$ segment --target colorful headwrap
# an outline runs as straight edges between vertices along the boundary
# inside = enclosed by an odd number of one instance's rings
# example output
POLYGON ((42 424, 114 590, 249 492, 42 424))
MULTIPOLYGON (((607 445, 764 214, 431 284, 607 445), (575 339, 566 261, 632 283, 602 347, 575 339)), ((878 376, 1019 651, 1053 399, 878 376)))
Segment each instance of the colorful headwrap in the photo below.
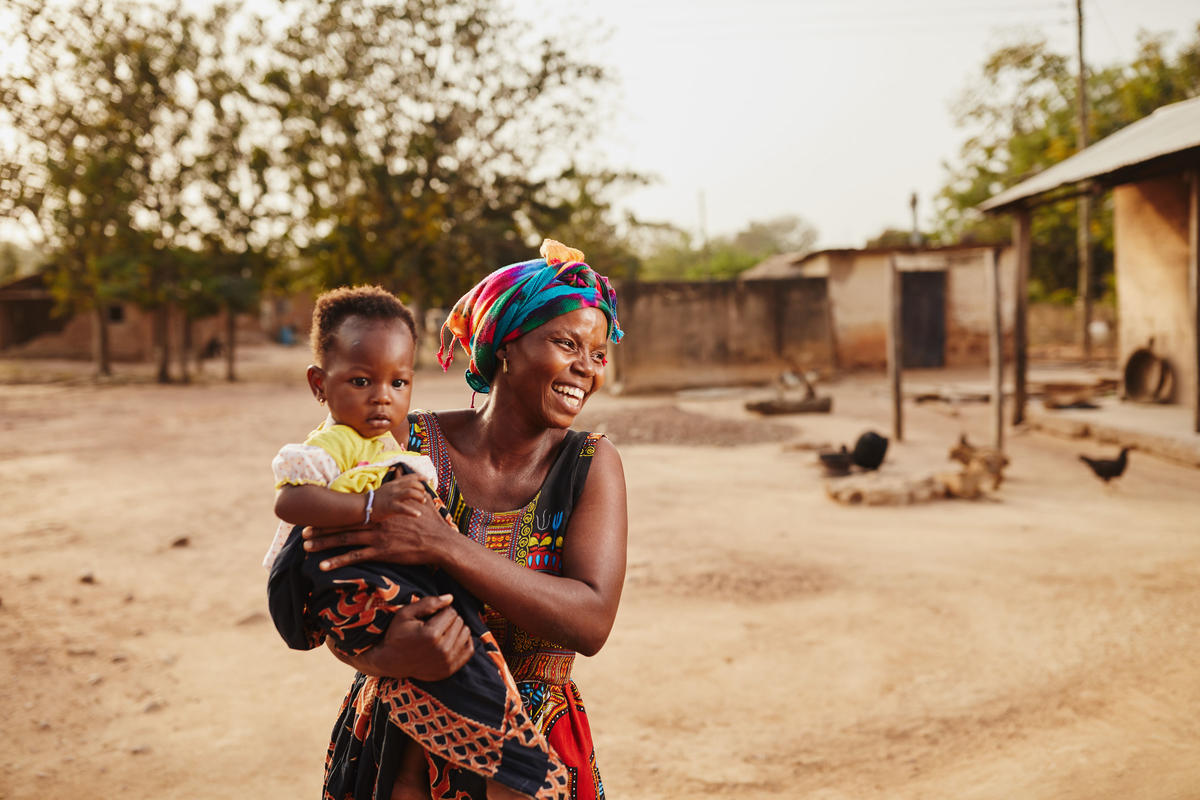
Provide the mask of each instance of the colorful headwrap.
POLYGON ((540 248, 542 258, 502 267, 483 279, 456 303, 442 329, 438 359, 444 370, 448 370, 454 356, 454 343, 458 342, 472 359, 466 372, 467 383, 477 392, 488 393, 497 365, 496 352, 498 348, 558 316, 583 308, 598 308, 608 319, 608 337, 616 343, 623 335, 617 320, 616 295, 608 280, 583 262, 584 253, 547 238, 540 248))

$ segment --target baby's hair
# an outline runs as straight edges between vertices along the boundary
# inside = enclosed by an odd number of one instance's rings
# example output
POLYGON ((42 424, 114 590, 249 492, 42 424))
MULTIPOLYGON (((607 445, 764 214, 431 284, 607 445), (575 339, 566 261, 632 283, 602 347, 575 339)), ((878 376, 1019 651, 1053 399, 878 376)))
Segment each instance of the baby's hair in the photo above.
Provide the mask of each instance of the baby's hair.
POLYGON ((317 298, 313 313, 311 333, 311 343, 315 359, 323 364, 324 356, 333 346, 335 334, 342 323, 351 315, 373 320, 400 320, 407 326, 415 343, 417 338, 415 320, 411 310, 391 293, 379 286, 362 285, 351 287, 341 287, 324 292, 317 298))

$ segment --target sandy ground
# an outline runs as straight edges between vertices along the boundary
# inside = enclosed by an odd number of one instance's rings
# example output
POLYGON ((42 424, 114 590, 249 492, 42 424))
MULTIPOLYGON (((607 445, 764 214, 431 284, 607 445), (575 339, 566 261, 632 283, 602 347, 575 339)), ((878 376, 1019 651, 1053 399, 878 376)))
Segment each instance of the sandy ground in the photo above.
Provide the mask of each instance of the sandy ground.
MULTIPOLYGON (((745 394, 691 393, 680 397, 594 398, 583 421, 608 430, 623 454, 630 488, 631 541, 626 589, 613 635, 599 656, 580 660, 575 674, 590 708, 602 771, 611 798, 1200 798, 1200 473, 1136 453, 1119 486, 1106 490, 1075 457, 1107 448, 1029 434, 1012 436, 1010 478, 993 500, 885 508, 841 507, 825 497, 813 453, 784 448, 784 442, 849 441, 868 426, 887 431, 887 402, 881 380, 855 379, 827 387, 836 397, 834 416, 762 421, 740 410, 745 394)), ((302 351, 248 352, 241 383, 162 387, 125 380, 99 387, 73 381, 0 385, 0 725, 0 796, 7 798, 317 798, 327 736, 350 671, 324 652, 288 652, 267 620, 261 555, 273 532, 269 462, 280 443, 301 437, 322 414, 301 384, 302 351)), ((897 474, 939 466, 960 430, 984 438, 985 407, 909 406, 908 441, 892 448, 885 469, 897 474)), ((459 378, 424 372, 415 387, 420 406, 462 406, 469 397, 459 378)), ((58 366, 10 365, 2 376, 64 377, 58 366)))

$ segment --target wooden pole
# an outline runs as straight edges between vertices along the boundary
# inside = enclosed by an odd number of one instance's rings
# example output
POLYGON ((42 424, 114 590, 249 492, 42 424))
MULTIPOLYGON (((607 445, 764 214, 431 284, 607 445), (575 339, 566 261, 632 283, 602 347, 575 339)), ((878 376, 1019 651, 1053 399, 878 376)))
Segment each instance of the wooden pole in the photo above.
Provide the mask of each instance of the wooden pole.
POLYGON ((1193 431, 1200 433, 1200 168, 1189 169, 1189 248, 1188 255, 1189 299, 1191 307, 1192 337, 1194 349, 1192 367, 1194 374, 1195 385, 1193 389, 1193 431))
POLYGON ((991 367, 993 411, 993 446, 999 451, 1003 451, 1003 333, 1000 296, 999 257, 999 248, 993 248, 990 252, 990 259, 988 265, 989 289, 991 304, 991 367))
POLYGON ((1012 423, 1018 425, 1024 422, 1027 399, 1028 342, 1028 283, 1031 260, 1031 211, 1027 208, 1020 208, 1014 214, 1012 238, 1016 264, 1014 330, 1014 403, 1012 423))
MULTIPOLYGON (((1092 317, 1092 262, 1090 244, 1091 196, 1085 191, 1077 200, 1078 293, 1077 301, 1078 323, 1083 363, 1090 362, 1092 355, 1090 325, 1092 317)), ((1086 85, 1086 70, 1083 48, 1083 0, 1076 0, 1078 73, 1077 78, 1077 151, 1083 151, 1088 145, 1088 107, 1086 85)))
POLYGON ((902 366, 901 299, 900 274, 894 253, 889 258, 889 296, 888 339, 888 371, 892 405, 892 429, 893 439, 898 442, 903 441, 902 396, 901 382, 902 366))

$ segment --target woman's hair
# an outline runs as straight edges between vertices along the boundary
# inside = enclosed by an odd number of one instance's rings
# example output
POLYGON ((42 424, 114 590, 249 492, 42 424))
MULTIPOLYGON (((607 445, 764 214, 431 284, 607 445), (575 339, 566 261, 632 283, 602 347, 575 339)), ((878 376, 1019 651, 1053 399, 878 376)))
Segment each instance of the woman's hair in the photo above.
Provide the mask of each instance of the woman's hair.
POLYGON ((407 326, 415 343, 417 339, 415 320, 411 310, 391 293, 381 287, 362 285, 353 287, 341 287, 324 292, 317 298, 313 313, 310 338, 314 356, 318 361, 322 361, 325 354, 332 348, 337 330, 348 317, 356 316, 372 320, 400 320, 407 326))

